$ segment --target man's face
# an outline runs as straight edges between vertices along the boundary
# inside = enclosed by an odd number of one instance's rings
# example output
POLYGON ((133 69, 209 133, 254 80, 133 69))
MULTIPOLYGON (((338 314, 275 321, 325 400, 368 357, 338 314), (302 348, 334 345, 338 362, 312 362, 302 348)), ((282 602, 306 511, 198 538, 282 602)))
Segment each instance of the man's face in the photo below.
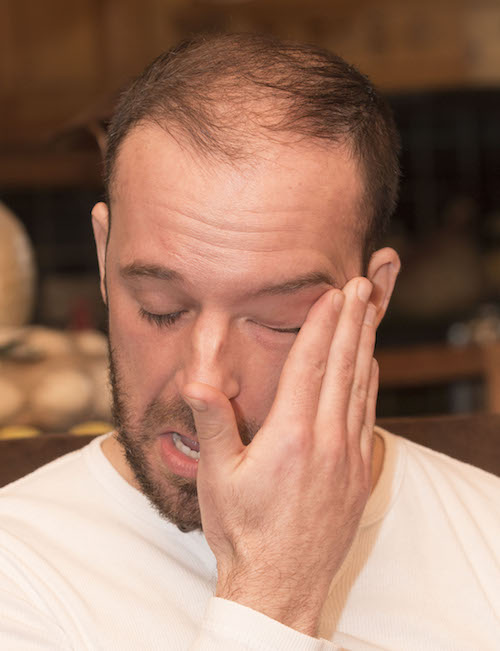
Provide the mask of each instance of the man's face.
POLYGON ((174 432, 183 436, 184 444, 197 438, 192 412, 180 394, 186 383, 197 381, 216 387, 231 400, 243 442, 248 444, 267 416, 274 399, 282 366, 296 337, 293 331, 302 325, 311 306, 333 284, 341 288, 351 277, 361 274, 361 251, 358 230, 362 190, 360 174, 353 159, 345 149, 320 147, 311 143, 291 146, 270 142, 264 153, 239 168, 209 162, 186 149, 157 126, 135 128, 125 140, 116 163, 112 208, 112 229, 106 256, 106 283, 114 408, 117 431, 137 486, 146 494, 160 513, 186 531, 201 527, 196 491, 196 460, 186 454, 174 432), (268 289, 314 273, 332 280, 272 290, 268 289), (145 314, 178 316, 170 323, 145 314))

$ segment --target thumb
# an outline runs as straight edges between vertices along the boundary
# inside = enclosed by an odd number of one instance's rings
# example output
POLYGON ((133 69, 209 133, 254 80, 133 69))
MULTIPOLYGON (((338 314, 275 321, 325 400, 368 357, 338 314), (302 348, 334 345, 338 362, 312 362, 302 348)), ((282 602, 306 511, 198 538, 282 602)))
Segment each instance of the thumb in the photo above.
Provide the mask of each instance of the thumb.
POLYGON ((239 433, 234 411, 228 398, 220 391, 209 385, 200 383, 192 383, 185 386, 182 392, 183 397, 192 409, 200 448, 200 460, 205 465, 219 466, 223 463, 230 461, 244 449, 239 433))

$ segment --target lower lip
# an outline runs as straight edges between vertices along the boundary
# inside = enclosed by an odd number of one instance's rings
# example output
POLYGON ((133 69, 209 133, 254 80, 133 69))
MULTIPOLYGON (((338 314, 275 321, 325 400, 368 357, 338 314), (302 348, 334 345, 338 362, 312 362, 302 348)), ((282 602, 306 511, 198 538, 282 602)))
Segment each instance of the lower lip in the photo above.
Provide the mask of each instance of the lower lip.
POLYGON ((172 434, 164 434, 159 437, 160 454, 163 460, 171 472, 177 475, 188 478, 195 478, 197 473, 198 463, 199 462, 189 457, 176 448, 173 441, 172 434))

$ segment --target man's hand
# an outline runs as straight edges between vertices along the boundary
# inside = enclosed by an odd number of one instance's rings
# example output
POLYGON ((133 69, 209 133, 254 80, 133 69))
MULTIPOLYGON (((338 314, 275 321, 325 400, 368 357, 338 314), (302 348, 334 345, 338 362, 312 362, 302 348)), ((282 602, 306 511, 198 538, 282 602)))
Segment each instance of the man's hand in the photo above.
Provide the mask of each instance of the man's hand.
POLYGON ((375 306, 368 302, 372 287, 367 278, 354 278, 342 290, 328 290, 312 306, 283 366, 274 403, 261 428, 248 446, 242 444, 231 404, 223 393, 205 384, 193 383, 185 386, 186 399, 193 406, 200 447, 197 481, 202 523, 207 540, 217 560, 218 580, 216 595, 248 606, 308 635, 316 635, 320 613, 332 581, 353 542, 363 510, 370 494, 373 433, 379 370, 373 356, 375 337, 375 306), (190 397, 202 399, 206 408, 198 411, 190 397))

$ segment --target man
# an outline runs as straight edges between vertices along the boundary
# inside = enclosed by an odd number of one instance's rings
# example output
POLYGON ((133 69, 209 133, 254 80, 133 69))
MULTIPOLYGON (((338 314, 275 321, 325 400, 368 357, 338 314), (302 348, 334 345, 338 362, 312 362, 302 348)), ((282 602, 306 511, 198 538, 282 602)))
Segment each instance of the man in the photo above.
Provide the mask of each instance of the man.
POLYGON ((495 649, 500 639, 498 481, 494 476, 374 428, 378 370, 373 356, 376 329, 386 311, 400 265, 396 251, 375 245, 395 202, 397 186, 397 137, 389 110, 364 77, 341 60, 321 50, 249 35, 198 39, 158 58, 122 97, 111 125, 107 154, 107 202, 95 205, 93 217, 103 296, 109 315, 110 364, 116 429, 2 490, 0 642, 4 649, 360 649, 495 649))

